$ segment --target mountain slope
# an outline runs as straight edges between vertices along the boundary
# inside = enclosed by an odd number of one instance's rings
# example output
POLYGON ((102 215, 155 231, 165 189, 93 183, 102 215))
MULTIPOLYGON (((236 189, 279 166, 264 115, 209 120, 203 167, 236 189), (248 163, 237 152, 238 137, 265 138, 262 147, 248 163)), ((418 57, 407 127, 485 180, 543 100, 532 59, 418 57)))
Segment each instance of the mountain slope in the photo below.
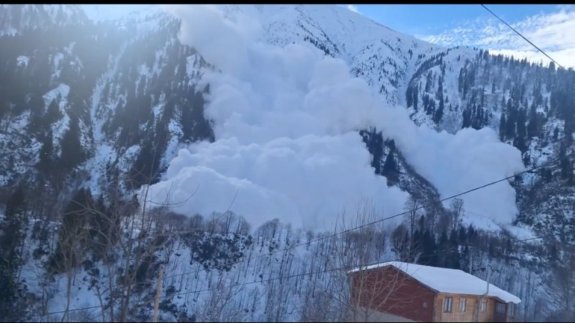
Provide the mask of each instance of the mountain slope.
POLYGON ((402 34, 337 6, 228 6, 146 12, 115 21, 90 22, 78 6, 0 6, 0 68, 5 80, 0 86, 0 184, 0 238, 10 242, 1 255, 11 262, 0 271, 11 284, 0 300, 1 305, 18 303, 31 321, 40 313, 95 306, 107 318, 149 319, 154 282, 163 263, 167 269, 162 315, 167 319, 221 320, 227 314, 239 320, 337 319, 342 314, 330 296, 336 288, 345 300, 342 271, 330 276, 335 267, 392 259, 468 269, 481 276, 471 265, 499 267, 492 280, 524 299, 522 313, 537 321, 557 311, 568 314, 574 304, 544 303, 543 298, 566 299, 575 291, 560 288, 575 279, 568 269, 573 253, 573 161, 573 72, 546 68, 468 48, 441 48, 402 34), (420 211, 329 240, 304 244, 329 229, 339 214, 356 213, 364 222, 396 214, 422 204, 420 211), (534 173, 462 197, 463 205, 439 199, 510 175, 526 166, 539 165, 560 156, 561 162, 534 173), (323 273, 302 282, 297 274, 311 270, 323 273), (544 242, 520 243, 515 240, 537 234, 544 242), (356 250, 350 255, 331 256, 347 247, 356 250), (234 287, 237 282, 250 282, 252 288, 234 287), (517 274, 530 283, 515 283, 513 277, 517 274), (360 198, 372 199, 357 207, 360 198))

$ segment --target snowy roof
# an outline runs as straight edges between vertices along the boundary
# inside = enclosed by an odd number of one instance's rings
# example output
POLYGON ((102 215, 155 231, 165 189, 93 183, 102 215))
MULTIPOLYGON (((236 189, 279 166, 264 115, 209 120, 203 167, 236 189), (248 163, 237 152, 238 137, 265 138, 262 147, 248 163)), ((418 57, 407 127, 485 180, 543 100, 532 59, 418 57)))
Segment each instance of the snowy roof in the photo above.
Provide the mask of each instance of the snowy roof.
MULTIPOLYGON (((409 275, 423 284, 441 293, 467 294, 472 295, 485 295, 487 288, 487 282, 477 277, 467 273, 461 270, 421 265, 402 262, 392 261, 368 266, 363 268, 357 268, 349 271, 349 273, 391 265, 409 275)), ((510 302, 518 304, 522 301, 517 297, 503 290, 492 284, 489 284, 489 292, 487 296, 496 297, 505 302, 510 302)))

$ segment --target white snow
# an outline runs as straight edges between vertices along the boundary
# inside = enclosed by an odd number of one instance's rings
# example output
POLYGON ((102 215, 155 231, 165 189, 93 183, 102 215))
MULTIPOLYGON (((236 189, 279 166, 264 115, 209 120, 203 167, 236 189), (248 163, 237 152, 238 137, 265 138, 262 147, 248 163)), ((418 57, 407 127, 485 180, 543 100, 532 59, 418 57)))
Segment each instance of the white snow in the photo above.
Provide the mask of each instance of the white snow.
POLYGON ((180 150, 178 156, 171 161, 166 177, 170 179, 151 186, 151 195, 158 204, 165 201, 176 210, 185 214, 223 212, 229 209, 247 218, 248 222, 256 227, 275 217, 289 221, 297 227, 305 227, 327 229, 333 226, 335 219, 345 211, 351 212, 365 200, 372 201, 376 208, 385 214, 392 214, 401 209, 407 195, 398 189, 387 187, 385 178, 375 175, 369 166, 370 157, 358 134, 351 132, 341 136, 322 136, 308 135, 296 139, 280 138, 261 144, 240 144, 236 138, 222 139, 212 144, 205 142, 180 150))
POLYGON ((82 10, 83 10, 88 18, 96 22, 105 21, 115 20, 127 17, 128 16, 137 13, 147 12, 155 6, 148 5, 141 5, 143 4, 135 5, 131 4, 127 5, 122 5, 117 4, 113 5, 81 5, 82 10))
POLYGON ((71 87, 66 84, 62 83, 55 88, 51 90, 43 95, 44 101, 46 106, 48 105, 55 99, 59 96, 63 99, 67 98, 68 95, 71 87))
POLYGON ((103 131, 104 122, 109 119, 118 103, 126 100, 125 95, 121 94, 115 96, 115 100, 109 101, 101 96, 106 82, 112 80, 113 75, 117 74, 119 61, 125 50, 128 44, 123 44, 119 51, 119 55, 109 61, 109 69, 99 80, 91 96, 91 103, 90 116, 94 123, 92 129, 94 145, 96 148, 94 157, 87 163, 87 169, 90 169, 90 178, 89 187, 92 193, 100 194, 101 182, 105 177, 106 167, 109 162, 113 162, 117 157, 117 151, 113 148, 114 144, 107 141, 103 131))
POLYGON ((76 42, 71 42, 68 46, 64 47, 64 51, 69 55, 72 55, 72 52, 76 44, 76 42))
POLYGON ((12 27, 8 27, 0 31, 0 36, 14 36, 18 33, 17 29, 16 29, 12 27))
MULTIPOLYGON (((163 181, 151 187, 151 197, 165 202, 167 193, 174 194, 172 201, 188 200, 175 207, 182 213, 191 215, 200 212, 231 210, 240 214, 254 224, 277 217, 287 222, 329 228, 341 211, 355 208, 361 200, 374 201, 377 214, 382 217, 401 212, 407 195, 387 186, 384 178, 374 174, 367 151, 356 131, 371 127, 381 130, 386 138, 393 139, 410 164, 437 188, 442 198, 509 176, 523 169, 520 152, 512 146, 501 143, 492 129, 464 129, 455 134, 439 133, 424 126, 418 127, 411 121, 405 108, 393 106, 364 80, 351 75, 349 65, 343 60, 326 56, 320 50, 296 43, 281 47, 262 42, 258 10, 265 13, 267 7, 250 10, 241 7, 234 17, 229 11, 211 6, 190 6, 185 8, 174 7, 169 10, 182 19, 180 41, 196 48, 205 59, 221 68, 221 72, 207 72, 204 79, 211 89, 205 113, 215 124, 216 143, 193 144, 182 150, 171 163, 163 181), (197 187, 198 191, 193 199, 186 199, 197 187), (238 24, 243 21, 250 21, 249 25, 238 24), (234 53, 232 60, 227 53, 234 53)), ((486 215, 473 220, 474 225, 491 230, 512 222, 517 212, 514 188, 504 182, 463 196, 465 209, 486 215)), ((382 38, 388 39, 390 31, 383 27, 378 27, 382 38)), ((305 10, 297 6, 292 10, 305 10)))
MULTIPOLYGON (((516 239, 521 240, 525 240, 530 239, 537 240, 537 236, 536 235, 531 228, 530 228, 523 224, 520 223, 516 225, 511 225, 505 226, 505 230, 506 228, 516 239)), ((538 241, 534 241, 532 242, 536 242, 538 241)))
MULTIPOLYGON (((328 230, 342 213, 353 214, 365 200, 373 205, 379 218, 402 211, 407 194, 396 188, 387 187, 385 178, 372 173, 370 156, 356 130, 373 126, 395 141, 410 165, 432 182, 443 197, 507 176, 523 168, 518 150, 498 142, 496 134, 489 129, 438 133, 427 127, 416 127, 401 104, 407 80, 399 76, 397 86, 391 84, 392 74, 405 69, 409 77, 418 63, 404 58, 408 49, 413 49, 413 56, 432 54, 437 48, 397 33, 345 11, 323 7, 257 7, 239 6, 237 11, 209 7, 210 15, 202 15, 204 8, 194 15, 183 12, 184 26, 195 38, 182 34, 183 43, 209 42, 196 47, 210 64, 222 59, 216 49, 225 48, 225 56, 235 52, 242 54, 218 66, 222 71, 205 75, 204 82, 210 82, 211 94, 204 113, 215 121, 216 143, 201 142, 182 148, 176 140, 182 131, 173 120, 169 126, 171 136, 165 157, 171 163, 163 180, 151 188, 157 202, 168 195, 174 209, 185 214, 233 211, 244 216, 253 228, 275 217, 299 227, 328 230), (333 58, 327 57, 307 42, 302 44, 300 23, 317 35, 325 34, 340 50, 333 58), (220 38, 205 31, 209 26, 230 34, 220 38), (355 79, 356 68, 366 72, 355 79), (388 89, 379 95, 382 84, 388 89), (199 15, 202 21, 190 21, 199 15)), ((282 255, 267 251, 263 241, 259 250, 254 246, 246 252, 246 260, 237 264, 228 273, 204 270, 200 264, 191 260, 188 246, 179 245, 166 271, 164 289, 171 284, 186 296, 179 295, 172 302, 186 307, 189 314, 209 308, 210 288, 221 282, 252 282, 261 273, 265 279, 296 273, 319 271, 331 268, 332 255, 322 259, 303 245, 282 255), (278 261, 283 256, 290 261, 288 267, 278 261)), ((508 183, 501 184, 463 196, 467 222, 492 231, 502 226, 520 239, 532 237, 530 230, 509 225, 516 212, 514 191, 508 183)), ((99 188, 108 161, 118 160, 120 169, 126 171, 140 149, 137 145, 119 153, 101 130, 117 104, 101 98, 103 84, 117 73, 117 62, 110 61, 110 70, 103 76, 94 92, 91 113, 96 154, 86 167, 91 173, 90 188, 99 188)), ((417 265, 409 265, 407 269, 442 291, 447 291, 457 282, 456 289, 484 293, 486 282, 457 270, 443 269, 441 275, 417 265)), ((275 284, 263 282, 234 289, 229 308, 256 308, 242 320, 266 321, 265 304, 275 284)), ((299 293, 323 284, 327 277, 314 278, 310 275, 281 285, 286 298, 283 321, 297 320, 298 308, 304 300, 299 293)), ((99 305, 95 290, 89 291, 81 269, 73 285, 71 309, 99 305)), ((64 310, 66 284, 61 275, 50 286, 55 292, 48 304, 49 311, 64 310)), ((63 83, 44 97, 47 104, 60 93, 60 108, 64 113, 69 87, 63 83)), ((491 284, 489 294, 516 302, 521 300, 491 284)), ((24 129, 29 117, 25 115, 6 122, 11 128, 24 129)), ((450 98, 456 98, 457 79, 446 80, 445 89, 450 98)), ((157 59, 152 69, 143 66, 139 71, 147 77, 160 72, 157 59)), ((24 268, 26 280, 40 280, 28 264, 24 268)), ((193 72, 200 56, 188 56, 188 73, 193 72)), ((103 275, 100 280, 101 287, 106 287, 106 267, 97 265, 103 275)), ((161 114, 164 98, 152 109, 156 118, 161 114)), ((284 230, 279 229, 276 241, 288 241, 284 230)), ((62 134, 69 119, 65 113, 59 125, 62 134)), ((292 234, 289 240, 299 242, 306 239, 292 234)), ((156 52, 157 58, 166 56, 165 48, 156 52)), ((391 243, 385 243, 387 256, 391 256, 391 243)), ((39 145, 36 141, 30 149, 38 151, 39 145)), ((70 54, 73 48, 70 44, 65 52, 70 54)), ((460 120, 452 120, 456 130, 460 120)), ((327 291, 333 291, 333 285, 328 285, 327 291)))
POLYGON ((22 65, 26 67, 28 66, 29 58, 28 56, 24 56, 22 55, 17 57, 17 66, 22 66, 22 65))
POLYGON ((38 153, 42 145, 34 138, 29 138, 27 127, 30 121, 30 110, 15 116, 5 116, 0 122, 0 149, 3 153, 0 156, 0 164, 6 165, 10 165, 10 168, 0 168, 0 185, 7 185, 12 178, 13 175, 17 174, 21 175, 29 171, 31 164, 35 164, 38 160, 38 153))
POLYGON ((64 58, 64 54, 60 52, 59 52, 52 56, 51 55, 53 71, 54 71, 52 74, 52 79, 56 79, 60 77, 61 71, 61 63, 64 58))
POLYGON ((179 124, 173 119, 172 119, 168 125, 168 130, 170 135, 164 155, 162 158, 160 163, 161 167, 167 166, 170 162, 172 160, 176 157, 178 152, 181 147, 180 140, 183 136, 183 132, 179 124))
POLYGON ((60 120, 52 124, 53 139, 53 143, 54 147, 59 147, 59 143, 63 137, 66 131, 69 127, 70 118, 66 112, 66 108, 68 104, 67 97, 71 88, 66 84, 62 83, 42 96, 47 107, 53 100, 60 98, 60 100, 58 103, 59 109, 63 116, 60 120))
POLYGON ((496 297, 507 303, 511 302, 517 304, 521 302, 519 298, 506 291, 505 291, 490 283, 487 289, 487 282, 477 277, 467 273, 461 270, 437 267, 427 266, 402 262, 392 261, 355 269, 348 272, 350 273, 357 272, 361 270, 366 270, 388 266, 392 266, 407 274, 427 286, 441 293, 447 293, 473 295, 484 295, 496 297))
POLYGON ((121 171, 126 173, 130 170, 129 168, 137 156, 141 149, 140 145, 132 145, 122 154, 118 160, 118 169, 121 171))

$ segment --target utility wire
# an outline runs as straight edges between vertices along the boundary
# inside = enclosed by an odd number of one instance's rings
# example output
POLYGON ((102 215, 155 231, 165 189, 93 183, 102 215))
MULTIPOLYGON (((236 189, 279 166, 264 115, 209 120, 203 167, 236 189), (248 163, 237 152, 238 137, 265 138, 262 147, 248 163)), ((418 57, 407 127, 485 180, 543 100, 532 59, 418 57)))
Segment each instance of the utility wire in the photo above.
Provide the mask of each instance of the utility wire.
MULTIPOLYGON (((546 162, 542 165, 533 167, 517 173, 513 175, 508 176, 498 180, 490 182, 480 186, 470 189, 466 191, 449 196, 439 200, 441 202, 447 201, 470 193, 496 184, 516 177, 522 175, 526 173, 530 173, 542 168, 551 166, 551 164, 558 162, 562 159, 557 157, 556 159, 546 162)), ((292 246, 295 247, 306 244, 313 243, 323 240, 339 236, 339 235, 354 231, 379 223, 404 215, 411 213, 424 208, 425 206, 421 205, 412 209, 396 214, 370 222, 348 229, 325 236, 320 237, 309 241, 310 242, 300 243, 292 246)))
MULTIPOLYGON (((410 210, 409 210, 387 217, 373 221, 368 223, 326 236, 322 236, 304 243, 295 244, 290 247, 294 248, 299 246, 317 242, 331 238, 360 229, 395 218, 424 208, 424 206, 422 205, 410 210)), ((507 177, 471 189, 442 199, 439 201, 442 202, 476 191, 501 182, 505 181, 528 172, 532 172, 540 168, 550 166, 546 165, 532 168, 507 177)), ((560 67, 565 68, 560 64, 543 50, 514 28, 508 23, 483 4, 481 4, 482 7, 530 44, 539 51, 560 67)), ((198 232, 198 229, 191 231, 187 231, 187 233, 198 232)), ((552 162, 560 161, 560 158, 558 158, 552 162)), ((538 238, 532 238, 531 240, 540 239, 538 238)), ((186 231, 182 231, 181 233, 186 233, 186 231)))
MULTIPOLYGON (((340 271, 346 271, 358 268, 362 268, 383 263, 389 261, 378 261, 378 262, 366 264, 350 266, 342 266, 334 268, 315 271, 310 271, 282 276, 278 276, 266 279, 253 280, 248 282, 234 284, 229 286, 229 288, 233 288, 256 284, 288 279, 299 277, 311 276, 326 273, 330 273, 340 271)), ((460 253, 459 248, 447 247, 442 249, 437 249, 430 253, 426 254, 426 256, 440 253, 447 254, 460 253)), ((173 296, 179 296, 213 291, 217 290, 217 287, 213 288, 198 289, 190 291, 186 291, 173 294, 173 296)), ((67 310, 67 312, 77 311, 100 308, 102 307, 99 305, 93 306, 70 309, 67 310)), ((194 272, 189 272, 185 273, 165 276, 164 279, 192 274, 194 272)), ((66 312, 65 310, 61 311, 49 312, 41 316, 44 317, 50 315, 62 314, 66 312)), ((540 238, 512 239, 517 242, 523 242, 540 238)), ((401 261, 400 259, 390 260, 391 261, 401 261)), ((143 284, 141 283, 137 283, 134 285, 143 284)))
MULTIPOLYGON (((555 163, 561 161, 560 157, 546 162, 543 165, 535 166, 512 175, 488 183, 468 190, 460 193, 449 196, 439 200, 442 202, 476 191, 519 176, 526 173, 531 173, 539 169, 550 166, 555 163)), ((290 249, 309 244, 336 237, 342 234, 350 232, 395 218, 423 208, 423 206, 418 206, 418 207, 387 217, 383 218, 329 235, 320 237, 318 238, 304 243, 300 243, 290 246, 290 249)), ((282 276, 277 278, 272 278, 265 280, 259 280, 230 286, 232 287, 236 287, 258 283, 303 276, 336 271, 336 270, 351 269, 346 267, 337 268, 316 272, 295 274, 295 275, 282 276)), ((177 295, 181 295, 204 292, 214 290, 213 288, 211 289, 204 289, 175 294, 177 295)), ((102 306, 97 306, 85 307, 73 309, 69 309, 68 312, 99 308, 102 306)), ((50 315, 65 313, 67 311, 56 311, 47 313, 41 316, 44 317, 50 315)), ((513 239, 515 241, 522 242, 539 239, 541 238, 513 239)), ((192 274, 192 272, 187 273, 171 275, 164 277, 167 278, 192 274)), ((191 231, 182 231, 180 232, 175 232, 172 234, 181 234, 191 231)), ((282 251, 286 252, 286 249, 277 249, 273 252, 282 251)), ((434 254, 442 250, 435 250, 434 254)), ((197 229, 196 229, 190 232, 197 232, 197 229)), ((457 249, 452 252, 458 251, 457 249)))
POLYGON ((513 31, 522 38, 547 57, 557 65, 562 68, 565 68, 560 64, 543 50, 514 28, 508 23, 497 15, 483 4, 481 4, 482 7, 499 20, 513 31))
MULTIPOLYGON (((304 243, 295 244, 290 247, 292 248, 317 242, 331 238, 379 223, 422 209, 424 205, 387 217, 329 235, 317 238, 304 243)), ((560 161, 560 157, 546 164, 531 168, 501 179, 485 184, 451 196, 440 199, 440 203, 496 184, 514 178, 523 174, 532 172, 541 168, 546 167, 555 162, 560 161)), ((263 280, 252 281, 231 286, 236 287, 258 283, 268 282, 278 280, 330 272, 346 269, 351 269, 348 267, 341 267, 328 270, 306 273, 302 273, 263 280)), ((543 54, 560 67, 565 68, 544 51, 523 35, 504 20, 497 15, 483 4, 481 4, 482 7, 543 54)), ((174 295, 182 295, 194 293, 198 293, 215 290, 213 288, 185 292, 174 295)), ((96 306, 86 307, 66 310, 67 312, 84 310, 98 308, 102 306, 96 306)), ((523 242, 542 238, 535 238, 519 239, 511 238, 517 242, 523 242)), ((44 316, 65 313, 66 311, 47 312, 44 316)), ((192 231, 187 231, 175 232, 175 234, 181 234, 195 232, 199 231, 196 229, 192 231)), ((186 273, 167 276, 165 278, 190 274, 193 273, 186 273)), ((441 250, 436 250, 431 254, 435 254, 441 250)), ((451 252, 459 252, 459 250, 454 250, 451 252)), ((282 249, 276 249, 277 252, 282 249)))
MULTIPOLYGON (((291 245, 292 248, 310 244, 336 237, 340 235, 358 230, 379 223, 404 215, 417 211, 425 207, 421 205, 414 208, 386 217, 379 219, 354 227, 330 234, 321 236, 306 242, 302 242, 291 245)), ((439 202, 444 202, 470 193, 508 180, 527 173, 532 173, 537 170, 542 168, 549 167, 553 164, 560 161, 560 157, 547 162, 541 165, 532 167, 512 175, 470 189, 444 198, 439 200, 439 202)), ((191 230, 173 231, 169 231, 158 233, 157 236, 168 236, 195 233, 203 233, 205 230, 197 228, 191 230)), ((220 232, 226 234, 233 233, 232 231, 220 232)), ((277 249, 274 251, 281 251, 281 249, 277 249)), ((572 154, 568 155, 570 158, 572 154)))

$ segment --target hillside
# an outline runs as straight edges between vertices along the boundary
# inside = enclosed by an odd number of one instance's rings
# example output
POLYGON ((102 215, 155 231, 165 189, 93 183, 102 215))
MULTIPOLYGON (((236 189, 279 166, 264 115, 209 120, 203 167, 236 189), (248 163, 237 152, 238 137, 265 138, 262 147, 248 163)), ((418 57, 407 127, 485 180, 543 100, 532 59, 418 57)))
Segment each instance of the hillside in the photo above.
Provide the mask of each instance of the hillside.
POLYGON ((337 303, 347 300, 344 268, 379 261, 397 260, 459 268, 485 278, 479 267, 494 266, 494 283, 522 298, 520 313, 525 320, 562 319, 574 311, 569 299, 573 294, 573 266, 575 182, 572 159, 575 105, 573 71, 496 56, 475 48, 441 48, 395 31, 338 6, 210 6, 146 10, 117 20, 91 21, 80 6, 4 5, 0 6, 0 70, 5 80, 0 86, 0 234, 4 248, 0 267, 5 288, 0 297, 0 312, 13 319, 150 320, 158 275, 163 272, 161 315, 163 320, 337 320, 347 315, 337 303), (543 164, 543 168, 453 199, 442 199, 543 164), (333 237, 329 233, 390 216, 389 220, 333 237))

